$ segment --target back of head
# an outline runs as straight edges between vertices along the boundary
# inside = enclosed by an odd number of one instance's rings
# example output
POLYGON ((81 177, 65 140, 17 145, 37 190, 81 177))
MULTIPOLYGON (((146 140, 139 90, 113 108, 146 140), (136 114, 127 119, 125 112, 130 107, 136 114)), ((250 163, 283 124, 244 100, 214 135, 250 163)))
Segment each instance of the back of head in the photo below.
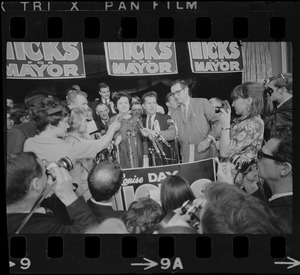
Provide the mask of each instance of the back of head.
POLYGON ((191 188, 190 187, 189 183, 182 177, 177 175, 172 175, 163 180, 161 184, 160 200, 165 214, 166 214, 172 210, 176 209, 182 206, 182 205, 185 201, 189 200, 194 201, 195 197, 191 188))
POLYGON ((120 166, 117 162, 105 161, 99 163, 93 167, 89 173, 88 178, 88 184, 90 192, 93 198, 98 202, 110 200, 118 191, 120 189, 123 179, 123 173, 120 166))
POLYGON ((280 234, 285 233, 286 228, 285 227, 278 218, 270 209, 268 205, 263 201, 248 194, 239 189, 235 186, 227 183, 216 182, 208 184, 205 190, 205 196, 207 201, 202 211, 204 212, 201 220, 202 230, 204 234, 280 234))
POLYGON ((57 126, 62 119, 69 115, 70 111, 64 104, 61 104, 59 100, 55 98, 45 98, 40 104, 40 106, 31 109, 29 114, 30 118, 35 125, 37 129, 41 132, 45 130, 49 124, 55 126, 57 126))
POLYGON ((86 229, 85 233, 90 234, 128 234, 128 232, 124 223, 121 219, 113 218, 109 218, 105 220, 102 223, 94 225, 86 229))
POLYGON ((22 152, 24 153, 13 154, 7 155, 7 166, 6 189, 6 201, 7 205, 13 204, 21 200, 26 197, 30 188, 30 184, 32 180, 37 177, 38 178, 42 177, 43 170, 37 160, 36 155, 32 152, 22 152))
POLYGON ((260 115, 263 113, 265 107, 264 98, 264 93, 265 89, 264 85, 259 83, 253 82, 246 82, 242 84, 235 87, 231 93, 231 98, 234 100, 238 98, 242 98, 245 99, 251 97, 252 99, 252 104, 251 104, 249 113, 248 118, 251 118, 255 116, 260 115))
POLYGON ((163 217, 163 211, 161 207, 157 202, 150 198, 146 197, 143 197, 131 203, 127 211, 124 213, 122 218, 127 228, 130 233, 152 233, 155 231, 156 227, 163 217))
POLYGON ((271 132, 271 138, 275 138, 275 139, 279 140, 279 143, 276 151, 272 152, 274 156, 280 159, 284 162, 289 162, 287 163, 293 164, 293 143, 292 141, 293 129, 292 125, 277 125, 271 132))

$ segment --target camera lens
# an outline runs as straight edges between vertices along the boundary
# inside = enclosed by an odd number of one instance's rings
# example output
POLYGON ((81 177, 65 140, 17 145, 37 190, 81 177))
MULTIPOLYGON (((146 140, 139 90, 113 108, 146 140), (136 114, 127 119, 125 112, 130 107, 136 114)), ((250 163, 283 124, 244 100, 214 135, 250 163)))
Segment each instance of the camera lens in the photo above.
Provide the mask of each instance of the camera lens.
POLYGON ((64 168, 68 171, 72 170, 73 168, 73 164, 69 158, 67 157, 63 157, 65 158, 61 158, 57 163, 58 166, 64 168))

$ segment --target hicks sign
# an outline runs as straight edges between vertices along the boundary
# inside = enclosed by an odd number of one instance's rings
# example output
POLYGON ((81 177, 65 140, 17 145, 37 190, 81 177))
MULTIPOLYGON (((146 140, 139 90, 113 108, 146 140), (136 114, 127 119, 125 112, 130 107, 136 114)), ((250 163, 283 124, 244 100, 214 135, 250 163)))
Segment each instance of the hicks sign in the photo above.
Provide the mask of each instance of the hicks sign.
POLYGON ((105 42, 105 53, 108 75, 119 76, 149 75, 178 74, 176 55, 175 44, 174 42, 105 42))
POLYGON ((241 72, 243 69, 242 55, 242 51, 236 42, 188 42, 189 51, 190 59, 191 69, 193 73, 220 73, 241 72))
POLYGON ((8 79, 56 79, 79 78, 83 78, 86 76, 85 71, 83 50, 82 43, 78 42, 7 42, 6 49, 7 49, 6 58, 7 62, 6 67, 6 75, 8 79))

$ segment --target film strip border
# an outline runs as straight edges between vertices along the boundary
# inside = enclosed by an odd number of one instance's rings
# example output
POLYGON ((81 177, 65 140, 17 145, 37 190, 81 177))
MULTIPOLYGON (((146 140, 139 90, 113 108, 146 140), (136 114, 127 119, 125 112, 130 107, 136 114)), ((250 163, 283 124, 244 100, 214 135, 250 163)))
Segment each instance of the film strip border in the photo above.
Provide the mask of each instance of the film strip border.
POLYGON ((62 236, 15 236, 10 238, 9 245, 11 272, 23 271, 34 272, 46 271, 50 273, 58 272, 62 273, 71 271, 81 273, 98 272, 102 273, 131 271, 140 272, 151 268, 151 272, 175 271, 206 272, 212 273, 216 271, 245 273, 250 271, 265 273, 278 273, 297 266, 300 262, 288 255, 288 242, 284 236, 258 236, 250 241, 248 236, 242 236, 217 235, 212 237, 208 236, 182 235, 171 236, 147 235, 130 236, 112 235, 66 235, 62 236), (288 256, 288 260, 283 259, 288 256), (215 265, 216 261, 220 265, 215 265))
MULTIPOLYGON (((225 2, 211 3, 194 1, 197 9, 184 10, 180 9, 164 10, 145 10, 133 11, 123 10, 108 12, 103 9, 93 9, 93 2, 81 8, 89 10, 80 10, 78 6, 83 5, 82 2, 64 2, 55 11, 53 2, 17 2, 16 6, 10 6, 8 2, 2 2, 2 23, 4 36, 11 39, 33 41, 37 39, 41 41, 58 40, 71 41, 95 41, 101 39, 102 41, 137 40, 149 41, 162 40, 189 41, 202 39, 207 40, 220 40, 224 41, 244 39, 250 41, 259 40, 267 41, 292 40, 297 34, 298 30, 297 17, 299 13, 299 6, 296 2, 282 3, 271 3, 257 2, 253 4, 238 2, 229 4, 225 2), (50 3, 52 8, 49 8, 50 3)), ((159 2, 149 2, 153 4, 163 5, 159 2)))
MULTIPOLYGON (((108 235, 98 236, 44 236, 8 237, 8 247, 11 273, 54 272, 98 273, 133 272, 180 272, 203 273, 227 272, 244 273, 250 272, 273 273, 299 272, 299 230, 299 222, 295 221, 292 235, 286 236, 219 236, 183 235, 163 236, 153 235, 131 236, 108 235)), ((7 41, 86 41, 90 42, 105 41, 162 41, 166 40, 183 41, 205 40, 216 41, 227 41, 232 39, 252 41, 292 41, 295 49, 299 48, 300 7, 297 2, 281 3, 271 2, 251 3, 216 3, 198 3, 197 9, 180 10, 181 4, 174 8, 154 9, 136 11, 122 10, 89 9, 81 10, 81 3, 67 2, 66 7, 56 10, 44 8, 49 4, 38 1, 26 4, 26 12, 23 4, 18 3, 22 8, 8 8, 4 2, 1 3, 2 13, 2 42, 7 41), (40 3, 43 10, 38 9, 40 3)), ((299 52, 294 52, 294 73, 298 76, 299 52)), ((296 173, 294 179, 298 182, 296 173)))

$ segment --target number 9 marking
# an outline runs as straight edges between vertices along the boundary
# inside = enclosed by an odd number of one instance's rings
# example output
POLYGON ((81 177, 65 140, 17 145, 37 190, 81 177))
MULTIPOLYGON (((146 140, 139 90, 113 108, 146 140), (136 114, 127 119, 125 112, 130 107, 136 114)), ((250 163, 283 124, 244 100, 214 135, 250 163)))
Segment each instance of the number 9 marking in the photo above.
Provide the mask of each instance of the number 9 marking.
POLYGON ((21 258, 20 264, 22 265, 21 268, 22 269, 26 270, 27 269, 31 266, 31 262, 29 258, 23 258, 22 260, 21 258))

